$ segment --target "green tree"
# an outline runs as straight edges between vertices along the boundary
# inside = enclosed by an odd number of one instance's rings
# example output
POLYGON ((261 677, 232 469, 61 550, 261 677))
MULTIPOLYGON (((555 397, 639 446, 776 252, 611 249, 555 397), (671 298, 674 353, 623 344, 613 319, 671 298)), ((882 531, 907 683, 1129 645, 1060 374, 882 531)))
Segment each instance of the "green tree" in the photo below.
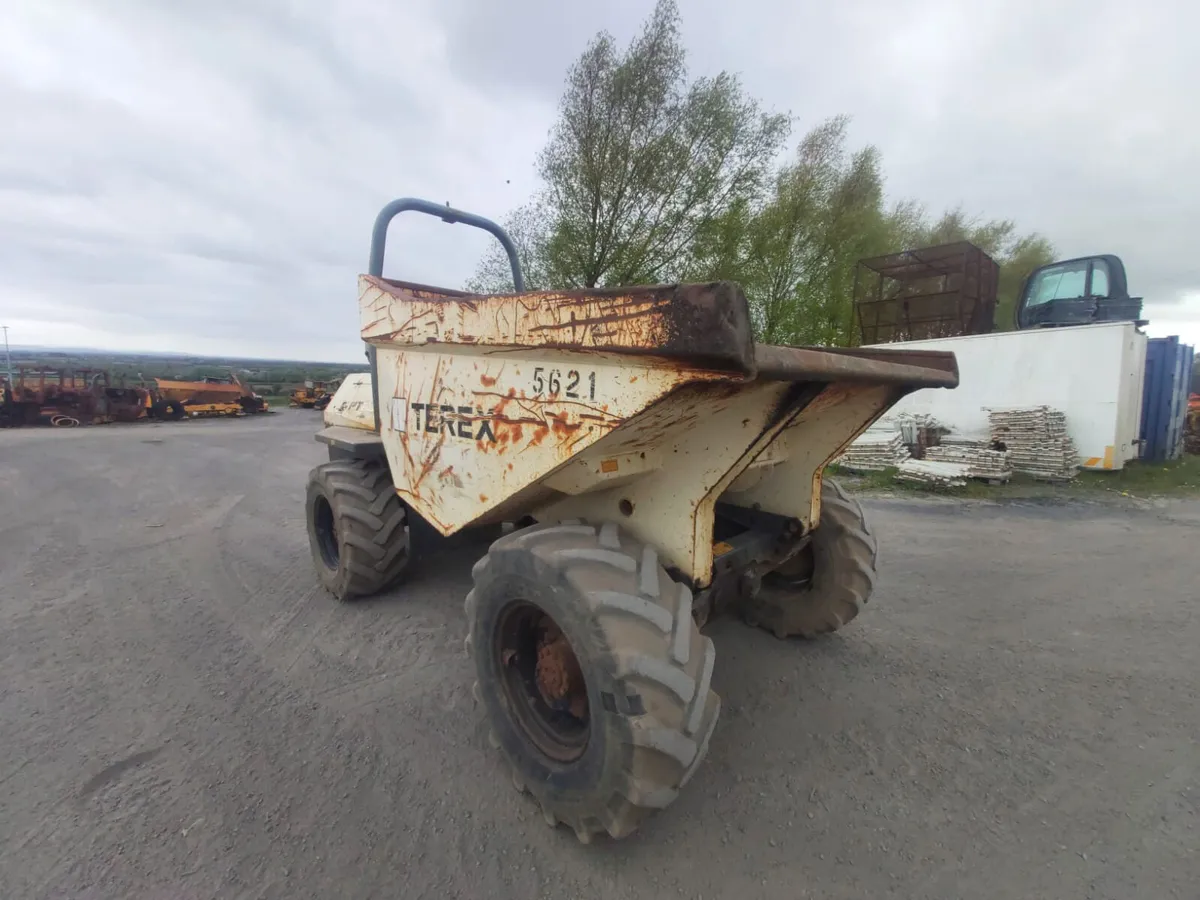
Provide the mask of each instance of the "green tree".
MULTIPOLYGON (((1040 234, 1021 235, 1009 220, 978 220, 956 207, 932 222, 916 200, 885 203, 881 156, 875 147, 848 148, 847 117, 832 117, 803 136, 790 163, 772 167, 791 130, 788 116, 765 113, 729 73, 689 81, 675 0, 660 0, 640 35, 622 50, 606 32, 597 36, 569 71, 556 125, 536 163, 541 186, 533 198, 505 219, 530 288, 561 289, 727 279, 739 282, 747 294, 759 339, 777 343, 847 346, 858 342, 853 299, 855 266, 861 258, 959 240, 973 241, 1001 264, 997 327, 1010 328, 1017 292, 1030 271, 1053 258, 1053 248, 1040 234)), ((466 287, 476 292, 512 290, 508 258, 498 244, 483 260, 466 287)))
POLYGON ((883 190, 879 154, 873 146, 850 152, 846 148, 848 119, 843 116, 830 119, 809 132, 800 143, 794 162, 778 170, 770 198, 750 221, 742 279, 761 339, 771 342, 842 345, 850 343, 853 329, 853 267, 859 258, 886 251, 890 232, 882 210, 883 190))
MULTIPOLYGON (((515 244, 527 290, 549 289, 555 287, 547 271, 547 249, 549 212, 539 197, 511 212, 501 223, 515 244)), ((472 277, 465 286, 468 291, 483 293, 500 293, 513 289, 510 259, 497 242, 482 259, 472 277)))
MULTIPOLYGON (((622 53, 608 33, 599 34, 569 71, 557 122, 536 165, 543 187, 533 202, 509 219, 528 255, 529 282, 571 288, 674 281, 701 265, 695 254, 730 210, 755 198, 761 191, 772 160, 788 136, 789 117, 765 113, 730 73, 689 81, 676 0, 660 0, 640 35, 622 53)), ((485 258, 471 285, 494 290, 511 284, 499 249, 485 258)))

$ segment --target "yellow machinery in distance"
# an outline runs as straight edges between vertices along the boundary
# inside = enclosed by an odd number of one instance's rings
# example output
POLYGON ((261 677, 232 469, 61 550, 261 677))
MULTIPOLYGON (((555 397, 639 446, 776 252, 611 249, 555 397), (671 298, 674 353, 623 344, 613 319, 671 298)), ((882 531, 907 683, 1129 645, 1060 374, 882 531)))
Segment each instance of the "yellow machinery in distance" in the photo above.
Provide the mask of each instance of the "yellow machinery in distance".
POLYGON ((338 379, 330 382, 306 380, 303 386, 295 388, 292 392, 289 401, 289 406, 297 408, 322 410, 327 406, 342 381, 338 379))
POLYGON ((146 401, 148 415, 152 418, 175 420, 194 417, 235 416, 271 412, 266 401, 235 375, 224 377, 207 377, 197 381, 177 381, 158 378, 151 380, 146 401))

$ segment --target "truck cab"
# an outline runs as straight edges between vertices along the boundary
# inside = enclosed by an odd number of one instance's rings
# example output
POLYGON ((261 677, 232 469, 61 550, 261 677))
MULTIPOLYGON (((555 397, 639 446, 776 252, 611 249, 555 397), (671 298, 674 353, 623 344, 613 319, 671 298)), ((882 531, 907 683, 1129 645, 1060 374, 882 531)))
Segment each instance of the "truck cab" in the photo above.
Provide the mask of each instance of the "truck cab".
POLYGON ((1114 321, 1135 321, 1141 324, 1142 298, 1129 296, 1124 265, 1119 257, 1109 253, 1054 262, 1034 270, 1024 283, 1016 308, 1016 324, 1018 329, 1057 327, 1114 321))

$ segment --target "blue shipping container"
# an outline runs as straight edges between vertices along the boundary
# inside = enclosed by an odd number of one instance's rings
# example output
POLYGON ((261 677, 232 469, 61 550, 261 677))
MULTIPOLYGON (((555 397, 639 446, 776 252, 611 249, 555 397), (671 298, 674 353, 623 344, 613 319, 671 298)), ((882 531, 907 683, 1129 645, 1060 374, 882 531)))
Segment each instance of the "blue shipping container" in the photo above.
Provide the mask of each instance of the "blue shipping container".
POLYGON ((1179 458, 1183 452, 1184 429, 1194 356, 1194 347, 1179 343, 1178 336, 1148 340, 1141 423, 1141 459, 1151 461, 1160 461, 1179 458))

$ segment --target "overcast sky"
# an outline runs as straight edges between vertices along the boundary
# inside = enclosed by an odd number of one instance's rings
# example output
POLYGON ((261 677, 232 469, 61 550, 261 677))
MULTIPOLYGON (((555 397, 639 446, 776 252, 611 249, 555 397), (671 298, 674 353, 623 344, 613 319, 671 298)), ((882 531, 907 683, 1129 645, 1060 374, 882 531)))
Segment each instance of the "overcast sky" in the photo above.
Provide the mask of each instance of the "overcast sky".
MULTIPOLYGON (((10 325, 12 342, 358 361, 355 277, 366 265, 372 219, 386 200, 412 194, 500 219, 533 191, 533 160, 552 123, 565 69, 600 28, 627 41, 652 9, 652 0, 573 3, 556 0, 295 0, 176 0, 5 0, 0 14, 0 323, 10 325)), ((680 0, 693 74, 738 71, 752 94, 797 118, 796 135, 833 113, 853 115, 852 139, 881 149, 891 197, 916 197, 934 211, 954 205, 1049 235, 1062 257, 1111 251, 1126 260, 1132 292, 1145 296, 1151 334, 1177 334, 1200 344, 1200 59, 1193 49, 1200 7, 1180 0, 847 0, 820 4, 790 0, 680 0)), ((392 225, 386 275, 454 287, 468 278, 490 237, 409 213, 392 225)))

